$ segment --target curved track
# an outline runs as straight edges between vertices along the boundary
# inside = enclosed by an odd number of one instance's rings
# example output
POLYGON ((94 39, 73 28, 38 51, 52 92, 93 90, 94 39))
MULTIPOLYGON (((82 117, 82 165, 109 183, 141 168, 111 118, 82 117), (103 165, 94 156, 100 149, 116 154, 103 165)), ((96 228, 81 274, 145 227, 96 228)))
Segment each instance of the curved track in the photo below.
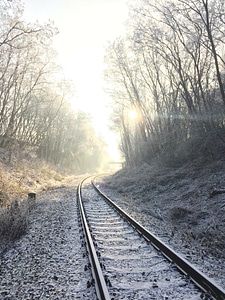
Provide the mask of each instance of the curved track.
POLYGON ((98 299, 225 299, 225 291, 200 272, 185 260, 178 254, 163 243, 156 237, 139 224, 116 205, 92 183, 98 193, 98 195, 90 185, 81 191, 83 181, 79 186, 77 192, 82 222, 85 234, 86 242, 98 299))

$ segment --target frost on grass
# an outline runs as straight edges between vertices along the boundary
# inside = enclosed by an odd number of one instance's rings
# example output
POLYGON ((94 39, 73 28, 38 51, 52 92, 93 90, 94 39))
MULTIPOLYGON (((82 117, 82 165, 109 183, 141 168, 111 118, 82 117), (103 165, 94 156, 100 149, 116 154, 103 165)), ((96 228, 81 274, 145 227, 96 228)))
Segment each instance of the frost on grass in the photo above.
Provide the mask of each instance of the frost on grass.
POLYGON ((99 183, 105 190, 106 194, 111 193, 112 199, 116 200, 116 203, 129 213, 152 232, 159 236, 168 244, 179 252, 213 278, 224 286, 225 282, 225 234, 224 232, 225 220, 224 214, 225 210, 225 195, 224 191, 225 183, 225 161, 221 160, 216 162, 208 163, 193 162, 178 168, 166 167, 160 163, 144 164, 137 168, 123 169, 112 175, 104 178, 104 183, 99 183))
POLYGON ((26 231, 28 223, 27 219, 29 211, 29 207, 28 202, 24 202, 20 203, 17 201, 13 201, 9 206, 5 207, 0 210, 0 220, 1 224, 0 229, 0 238, 1 244, 0 249, 0 253, 6 249, 11 243, 17 239, 19 239, 26 231))
POLYGON ((10 246, 26 232, 28 225, 29 214, 33 204, 28 201, 28 194, 33 192, 39 194, 47 190, 56 188, 65 185, 69 185, 74 180, 74 176, 63 176, 50 168, 51 167, 37 158, 33 152, 28 152, 24 150, 17 153, 12 153, 10 163, 8 157, 7 150, 0 147, 0 254, 10 246))

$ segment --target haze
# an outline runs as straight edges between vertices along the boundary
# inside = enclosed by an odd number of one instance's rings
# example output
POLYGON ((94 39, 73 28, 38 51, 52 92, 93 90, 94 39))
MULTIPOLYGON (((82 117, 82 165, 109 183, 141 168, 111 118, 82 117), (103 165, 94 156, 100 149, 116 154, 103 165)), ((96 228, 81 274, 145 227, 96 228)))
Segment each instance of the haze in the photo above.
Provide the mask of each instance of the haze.
POLYGON ((116 159, 118 159, 118 154, 115 135, 108 130, 109 121, 109 117, 111 110, 109 107, 109 97, 104 91, 103 73, 104 67, 103 63, 104 53, 104 49, 108 41, 112 41, 125 32, 125 28, 124 24, 128 16, 128 7, 125 0, 80 0, 76 1, 66 0, 67 1, 51 0, 45 1, 25 0, 25 10, 24 15, 25 19, 32 22, 37 20, 42 23, 47 22, 50 20, 54 21, 55 25, 59 30, 59 34, 54 39, 54 47, 58 53, 58 62, 63 68, 66 76, 74 82, 76 92, 73 101, 73 107, 87 112, 91 115, 95 130, 102 135, 109 145, 110 153, 116 159))

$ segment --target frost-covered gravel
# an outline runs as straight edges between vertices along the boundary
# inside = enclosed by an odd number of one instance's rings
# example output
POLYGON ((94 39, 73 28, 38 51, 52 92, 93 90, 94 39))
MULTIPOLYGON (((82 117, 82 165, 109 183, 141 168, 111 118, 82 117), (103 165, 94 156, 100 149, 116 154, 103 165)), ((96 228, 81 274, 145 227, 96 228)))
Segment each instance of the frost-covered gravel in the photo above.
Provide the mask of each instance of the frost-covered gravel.
POLYGON ((189 300, 206 299, 211 299, 194 286, 187 277, 180 274, 175 266, 170 262, 150 244, 128 223, 92 189, 85 189, 81 192, 84 198, 84 207, 87 214, 88 223, 91 228, 91 231, 94 238, 98 253, 100 253, 99 259, 103 266, 103 276, 107 278, 107 283, 111 299, 116 300, 141 300, 158 299, 156 300, 175 299, 189 300))
MULTIPOLYGON (((168 172, 165 176, 154 171, 147 165, 134 174, 124 173, 111 177, 100 186, 124 209, 146 227, 179 252, 225 289, 224 225, 225 221, 224 215, 225 207, 225 193, 209 198, 209 189, 213 187, 221 189, 225 186, 225 170, 219 165, 212 170, 204 169, 201 174, 196 174, 189 169, 174 173, 168 172), (139 186, 138 190, 133 189, 137 179, 139 186)), ((76 193, 74 184, 73 188, 69 187, 59 188, 47 192, 37 196, 37 205, 31 212, 29 218, 29 228, 26 234, 14 244, 12 248, 0 256, 0 300, 6 299, 10 300, 25 299, 77 299, 92 300, 96 299, 94 288, 91 286, 87 288, 87 284, 91 279, 90 269, 84 268, 88 263, 85 249, 81 245, 76 203, 76 193)))
POLYGON ((99 186, 121 207, 142 224, 146 228, 158 236, 167 244, 182 255, 204 273, 225 289, 225 233, 224 229, 225 223, 225 193, 223 193, 210 197, 211 191, 215 189, 223 190, 225 186, 225 162, 222 161, 201 166, 197 165, 189 165, 179 168, 165 168, 155 165, 151 166, 146 164, 138 168, 130 169, 125 169, 115 174, 99 179, 99 186))
POLYGON ((94 292, 93 287, 87 288, 87 281, 91 279, 90 270, 84 271, 84 266, 88 264, 87 256, 83 256, 85 251, 81 246, 77 214, 76 199, 76 193, 75 188, 59 188, 38 196, 38 204, 31 212, 29 218, 30 223, 28 232, 19 240, 15 244, 12 248, 2 255, 0 269, 0 299, 20 300, 25 299, 89 299, 93 299, 94 292))
POLYGON ((160 238, 164 242, 184 257, 197 268, 205 274, 212 279, 224 289, 225 289, 225 262, 223 258, 218 258, 211 255, 205 255, 204 248, 198 247, 198 243, 188 244, 183 238, 182 233, 174 233, 173 227, 158 219, 153 217, 147 212, 146 203, 143 205, 139 204, 137 208, 137 203, 130 201, 132 200, 127 200, 127 197, 123 198, 114 191, 105 188, 105 194, 110 197, 123 209, 132 217, 137 220, 140 224, 160 238))

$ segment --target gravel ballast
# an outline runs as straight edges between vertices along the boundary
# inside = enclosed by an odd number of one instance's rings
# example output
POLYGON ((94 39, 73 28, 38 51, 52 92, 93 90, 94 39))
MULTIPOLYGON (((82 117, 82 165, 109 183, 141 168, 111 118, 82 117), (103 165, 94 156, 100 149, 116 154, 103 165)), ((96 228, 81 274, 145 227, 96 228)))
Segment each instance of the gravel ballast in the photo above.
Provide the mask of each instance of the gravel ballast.
POLYGON ((0 299, 11 299, 9 300, 27 299, 92 299, 93 291, 93 287, 87 288, 87 281, 91 279, 91 274, 89 269, 84 272, 84 266, 88 264, 88 257, 84 255, 85 251, 81 244, 77 214, 76 199, 76 193, 75 188, 59 188, 48 192, 38 197, 38 205, 34 207, 29 216, 29 227, 27 233, 13 245, 13 247, 1 256, 0 289, 0 299))
POLYGON ((158 164, 152 165, 144 164, 140 167, 123 169, 113 175, 104 177, 104 182, 100 182, 103 178, 99 177, 99 185, 101 189, 123 209, 141 224, 193 264, 204 273, 222 287, 225 288, 225 234, 224 230, 225 220, 224 216, 225 206, 225 161, 219 161, 208 164, 190 164, 177 168, 166 168, 158 164))
MULTIPOLYGON (((161 171, 157 168, 146 165, 139 169, 131 170, 123 170, 114 175, 99 179, 99 186, 133 217, 137 219, 140 223, 185 257, 199 269, 217 282, 220 286, 225 287, 224 228, 225 193, 223 191, 225 185, 225 165, 222 161, 220 164, 208 166, 201 170, 193 167, 176 170, 169 169, 161 171), (211 190, 223 192, 219 194, 213 194, 211 190)), ((76 194, 76 183, 67 187, 63 187, 50 190, 37 196, 37 204, 30 212, 28 222, 29 226, 26 234, 16 241, 10 249, 0 255, 0 300, 5 299, 11 300, 24 299, 77 299, 92 300, 96 299, 94 287, 90 283, 92 278, 91 271, 88 266, 88 260, 81 236, 77 213, 76 194)))

